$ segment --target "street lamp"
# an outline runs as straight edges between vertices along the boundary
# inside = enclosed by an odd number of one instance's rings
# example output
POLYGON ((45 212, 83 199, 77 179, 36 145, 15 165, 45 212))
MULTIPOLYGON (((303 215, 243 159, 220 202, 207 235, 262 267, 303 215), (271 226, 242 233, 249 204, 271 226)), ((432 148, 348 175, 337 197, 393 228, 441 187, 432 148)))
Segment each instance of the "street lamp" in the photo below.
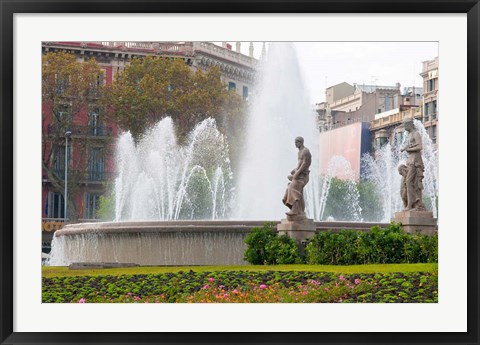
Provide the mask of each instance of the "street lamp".
POLYGON ((64 226, 66 225, 67 219, 67 214, 68 196, 67 198, 68 189, 67 185, 68 179, 68 140, 70 137, 72 133, 71 131, 67 130, 65 133, 65 176, 64 181, 65 179, 64 190, 64 226))

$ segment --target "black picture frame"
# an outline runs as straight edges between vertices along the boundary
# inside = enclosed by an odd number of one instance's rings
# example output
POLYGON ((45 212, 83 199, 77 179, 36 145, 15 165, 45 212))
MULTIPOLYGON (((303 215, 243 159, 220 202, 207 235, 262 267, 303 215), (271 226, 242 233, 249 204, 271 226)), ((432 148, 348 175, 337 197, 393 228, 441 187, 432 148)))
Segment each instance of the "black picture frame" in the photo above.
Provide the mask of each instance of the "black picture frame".
POLYGON ((55 0, 24 1, 0 0, 1 18, 1 103, 2 111, 0 119, 1 128, 0 211, 1 226, 0 233, 1 248, 0 259, 1 279, 0 318, 0 341, 4 344, 242 344, 278 344, 425 344, 479 344, 479 259, 478 250, 480 246, 478 234, 479 228, 478 218, 479 170, 480 155, 479 150, 480 131, 479 122, 479 27, 480 7, 479 0, 303 0, 235 0, 231 1, 221 0, 121 0, 77 1, 55 0), (468 249, 467 281, 468 301, 468 331, 464 333, 337 333, 251 333, 95 333, 23 333, 13 332, 13 235, 13 201, 16 197, 13 188, 14 175, 13 166, 15 149, 13 145, 13 37, 14 33, 13 18, 15 13, 236 13, 429 13, 433 11, 437 13, 467 13, 468 69, 468 129, 467 133, 468 179, 468 249))

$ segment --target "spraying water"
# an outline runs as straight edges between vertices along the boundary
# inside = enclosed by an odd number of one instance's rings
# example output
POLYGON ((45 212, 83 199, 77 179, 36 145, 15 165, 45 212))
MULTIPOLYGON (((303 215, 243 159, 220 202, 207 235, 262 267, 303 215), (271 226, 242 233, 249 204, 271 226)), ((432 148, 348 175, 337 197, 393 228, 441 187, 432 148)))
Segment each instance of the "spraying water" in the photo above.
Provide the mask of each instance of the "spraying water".
POLYGON ((310 169, 310 181, 305 188, 306 213, 309 218, 315 217, 316 200, 318 185, 316 178, 318 174, 318 134, 315 119, 310 101, 302 79, 301 73, 294 45, 290 43, 272 43, 268 52, 267 62, 261 68, 261 77, 249 116, 246 135, 247 139, 240 167, 239 179, 237 183, 238 199, 236 217, 242 219, 280 219, 287 210, 281 201, 287 185, 287 175, 297 164, 297 150, 294 144, 295 137, 302 136, 313 157, 310 169))
MULTIPOLYGON (((408 136, 404 133, 400 142, 393 144, 389 143, 376 151, 375 156, 366 155, 361 159, 365 169, 364 178, 368 181, 372 182, 378 195, 381 199, 381 206, 383 210, 383 222, 388 222, 393 218, 394 213, 403 209, 403 203, 400 196, 400 185, 401 177, 398 172, 398 165, 406 163, 407 157, 407 152, 400 153, 400 151, 407 141, 408 136)), ((437 207, 438 187, 438 151, 434 150, 432 142, 423 125, 420 121, 414 119, 414 124, 416 128, 421 134, 423 147, 422 152, 422 157, 425 169, 423 183, 424 187, 423 192, 423 198, 429 200, 427 207, 432 212, 434 217, 438 217, 437 207)))
POLYGON ((136 144, 129 132, 122 134, 118 141, 116 158, 118 170, 118 176, 115 182, 115 220, 164 220, 187 219, 221 219, 227 217, 233 196, 232 183, 233 176, 230 167, 228 146, 224 137, 217 129, 214 119, 209 118, 198 124, 189 135, 185 146, 178 145, 171 118, 166 117, 156 125, 136 144))
POLYGON ((323 177, 323 181, 319 201, 318 214, 316 214, 316 218, 322 220, 327 216, 326 218, 331 218, 331 215, 325 215, 325 208, 327 204, 332 180, 340 172, 344 179, 347 191, 343 201, 342 210, 335 210, 342 215, 341 220, 362 221, 362 210, 359 204, 359 200, 360 196, 355 179, 355 175, 349 161, 342 156, 333 156, 330 160, 327 169, 327 173, 323 177))

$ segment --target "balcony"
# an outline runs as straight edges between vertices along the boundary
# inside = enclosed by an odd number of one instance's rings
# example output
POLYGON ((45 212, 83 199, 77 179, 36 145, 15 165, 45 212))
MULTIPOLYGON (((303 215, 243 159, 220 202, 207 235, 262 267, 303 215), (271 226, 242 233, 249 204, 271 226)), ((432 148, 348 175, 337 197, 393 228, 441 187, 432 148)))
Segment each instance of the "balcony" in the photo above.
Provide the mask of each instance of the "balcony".
POLYGON ((406 117, 412 117, 416 119, 420 119, 422 114, 421 110, 413 108, 408 111, 404 111, 394 114, 377 119, 371 122, 371 126, 370 131, 375 130, 386 127, 400 125, 406 117))
MULTIPOLYGON (((112 127, 104 126, 88 126, 72 125, 74 126, 69 126, 69 130, 72 132, 72 136, 81 137, 107 137, 112 136, 112 127)), ((48 124, 48 135, 53 135, 58 134, 63 136, 64 130, 60 130, 57 126, 53 124, 48 124)))
MULTIPOLYGON (((74 170, 68 169, 68 176, 69 180, 74 178, 78 181, 82 183, 87 183, 98 182, 100 183, 114 178, 115 174, 109 171, 89 170, 74 170)), ((65 179, 65 169, 54 169, 53 171, 56 176, 61 180, 65 179)), ((48 177, 45 173, 44 179, 48 179, 48 177)))
POLYGON ((96 170, 87 170, 86 172, 85 170, 84 180, 83 178, 84 181, 93 182, 101 182, 106 181, 112 178, 113 178, 114 174, 111 172, 102 171, 96 170))

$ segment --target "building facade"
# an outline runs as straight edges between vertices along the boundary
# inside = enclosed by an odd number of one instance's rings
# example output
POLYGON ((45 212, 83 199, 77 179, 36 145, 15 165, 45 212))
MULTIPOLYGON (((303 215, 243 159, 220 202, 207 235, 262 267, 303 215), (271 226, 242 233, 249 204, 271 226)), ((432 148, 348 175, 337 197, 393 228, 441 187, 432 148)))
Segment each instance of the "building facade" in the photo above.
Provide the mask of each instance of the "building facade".
POLYGON ((209 42, 42 42, 42 52, 57 51, 63 51, 75 54, 79 60, 83 61, 86 57, 94 57, 104 71, 106 79, 110 74, 113 80, 116 74, 122 72, 131 59, 140 57, 153 56, 176 58, 182 58, 194 70, 205 70, 216 65, 220 70, 222 75, 222 80, 229 88, 234 90, 240 95, 247 99, 253 91, 256 80, 256 72, 258 65, 258 60, 253 57, 253 44, 251 44, 249 57, 240 52, 240 42, 236 42, 236 50, 232 50, 232 47, 225 42, 223 47, 209 42))
MULTIPOLYGON (((54 231, 62 227, 65 218, 73 218, 79 221, 91 221, 97 219, 97 211, 101 197, 105 192, 107 184, 111 182, 115 173, 115 169, 113 157, 114 141, 118 134, 118 129, 115 123, 109 123, 93 96, 85 106, 73 115, 69 109, 67 99, 64 114, 71 117, 70 136, 65 139, 65 129, 60 130, 51 111, 52 104, 42 103, 43 133, 42 143, 45 149, 44 155, 51 155, 51 169, 42 169, 42 211, 44 239, 48 240, 54 231), (57 183, 51 174, 55 174, 56 180, 65 178, 66 166, 68 171, 68 176, 75 176, 78 183, 73 187, 70 195, 74 196, 75 215, 65 214, 64 209, 63 184, 57 183), (48 151, 49 144, 56 140, 64 141, 54 151, 48 151)), ((42 42, 42 53, 53 52, 67 52, 75 55, 78 63, 94 57, 100 67, 101 71, 97 81, 99 86, 114 83, 116 75, 122 72, 132 59, 147 56, 155 56, 182 59, 194 70, 206 70, 214 66, 219 68, 222 80, 229 90, 234 90, 246 100, 253 92, 256 81, 256 72, 258 60, 253 57, 253 44, 251 44, 249 56, 240 53, 240 43, 237 42, 235 51, 228 45, 218 46, 209 42, 42 42)))
POLYGON ((387 112, 378 114, 370 124, 370 130, 373 143, 372 144, 373 151, 374 150, 381 148, 389 142, 395 144, 401 143, 404 131, 403 122, 406 118, 413 118, 421 121, 423 113, 421 107, 400 108, 387 112))
POLYGON ((438 107, 439 77, 439 60, 437 56, 433 59, 422 62, 422 71, 420 74, 423 79, 425 93, 423 103, 423 123, 433 143, 437 144, 439 132, 438 127, 439 114, 438 107))
POLYGON ((372 122, 378 114, 403 109, 414 107, 420 107, 423 94, 423 89, 420 87, 407 87, 401 90, 401 86, 398 82, 395 86, 354 85, 349 88, 349 84, 342 83, 331 87, 326 90, 326 96, 340 94, 336 90, 338 86, 344 95, 346 90, 353 90, 352 93, 342 98, 326 97, 326 102, 316 104, 316 110, 318 114, 318 123, 320 131, 330 130, 357 122, 372 122))
POLYGON ((422 62, 422 70, 420 74, 423 79, 423 87, 421 97, 419 97, 418 88, 407 90, 404 97, 404 105, 394 111, 377 114, 371 124, 370 131, 372 132, 373 146, 374 149, 381 147, 388 142, 395 143, 399 141, 404 131, 403 122, 404 118, 413 118, 422 122, 428 134, 432 141, 434 149, 438 149, 438 124, 439 120, 438 113, 438 93, 439 89, 438 56, 433 59, 422 62))

